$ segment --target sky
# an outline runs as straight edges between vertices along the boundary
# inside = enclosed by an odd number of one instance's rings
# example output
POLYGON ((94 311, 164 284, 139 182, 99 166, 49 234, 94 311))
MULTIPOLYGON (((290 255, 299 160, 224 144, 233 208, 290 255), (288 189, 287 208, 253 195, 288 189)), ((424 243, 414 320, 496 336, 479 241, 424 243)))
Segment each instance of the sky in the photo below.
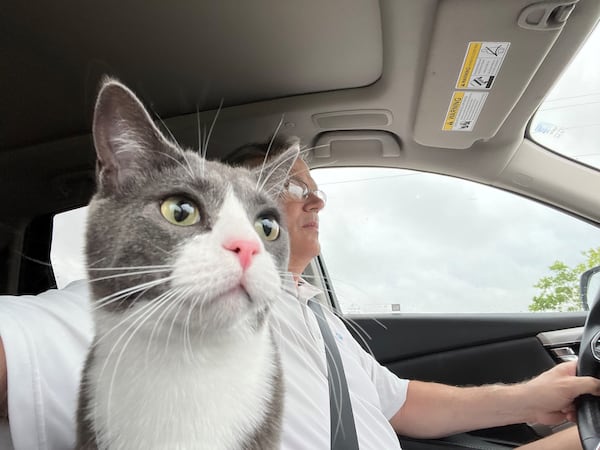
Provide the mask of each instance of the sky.
POLYGON ((400 312, 526 312, 537 290, 532 287, 542 276, 550 274, 548 267, 558 259, 571 266, 584 261, 581 251, 600 246, 600 230, 575 218, 527 199, 490 187, 445 176, 394 169, 355 169, 320 169, 312 172, 319 186, 328 193, 328 206, 320 213, 322 253, 335 289, 349 310, 367 312, 386 311, 381 305, 400 304, 400 312))
MULTIPOLYGON (((550 274, 548 266, 558 259, 572 266, 584 260, 580 252, 600 246, 600 230, 576 219, 536 203, 486 186, 436 175, 393 169, 315 169, 313 176, 330 199, 321 216, 322 254, 345 312, 390 312, 393 304, 402 312, 525 312, 537 290, 533 286, 542 276, 550 274)), ((600 52, 600 28, 598 28, 542 105, 531 123, 531 137, 544 145, 585 163, 600 168, 600 52)), ((59 287, 85 276, 83 261, 83 236, 85 208, 56 216, 52 260, 59 287)))
POLYGON ((586 43, 573 60, 570 67, 563 74, 560 81, 555 85, 534 117, 530 128, 532 138, 547 147, 584 163, 600 168, 600 60, 600 26, 590 35, 586 43))

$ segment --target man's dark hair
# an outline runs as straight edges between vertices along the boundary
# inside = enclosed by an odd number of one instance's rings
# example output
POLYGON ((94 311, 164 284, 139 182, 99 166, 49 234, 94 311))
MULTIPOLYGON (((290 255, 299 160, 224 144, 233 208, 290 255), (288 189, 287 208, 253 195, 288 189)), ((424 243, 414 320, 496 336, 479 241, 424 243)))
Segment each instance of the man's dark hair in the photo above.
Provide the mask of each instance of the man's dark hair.
MULTIPOLYGON (((287 149, 292 145, 298 141, 298 137, 283 137, 283 136, 264 143, 256 143, 246 144, 240 147, 225 157, 224 162, 230 165, 234 166, 255 167, 260 165, 264 162, 265 156, 268 151, 267 161, 277 156, 287 149)), ((298 157, 303 160, 305 159, 302 156, 298 157)))

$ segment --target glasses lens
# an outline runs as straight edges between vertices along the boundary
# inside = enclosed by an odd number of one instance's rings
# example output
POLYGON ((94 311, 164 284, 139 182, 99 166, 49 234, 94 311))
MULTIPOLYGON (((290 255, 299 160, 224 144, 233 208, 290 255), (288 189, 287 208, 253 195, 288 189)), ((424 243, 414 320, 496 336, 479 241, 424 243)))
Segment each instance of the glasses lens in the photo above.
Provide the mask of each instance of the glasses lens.
POLYGON ((304 182, 298 180, 290 179, 287 183, 286 187, 286 191, 289 198, 298 201, 303 201, 307 199, 311 194, 315 196, 326 204, 327 198, 326 194, 322 191, 318 190, 311 191, 304 182))
POLYGON ((299 200, 300 201, 304 199, 305 194, 308 190, 304 184, 299 182, 295 180, 289 180, 287 184, 287 192, 290 197, 295 200, 299 200))
POLYGON ((319 190, 315 190, 314 192, 313 190, 313 194, 326 204, 327 201, 327 196, 324 191, 319 190))

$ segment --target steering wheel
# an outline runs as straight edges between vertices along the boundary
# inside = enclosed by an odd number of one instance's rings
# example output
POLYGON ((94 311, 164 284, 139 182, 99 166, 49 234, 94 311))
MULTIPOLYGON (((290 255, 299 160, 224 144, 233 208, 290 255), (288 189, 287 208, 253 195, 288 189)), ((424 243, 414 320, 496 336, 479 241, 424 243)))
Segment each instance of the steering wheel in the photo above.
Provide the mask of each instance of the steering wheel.
MULTIPOLYGON (((595 296, 592 308, 589 313, 584 328, 580 346, 577 373, 578 376, 592 376, 600 379, 600 290, 595 296)), ((579 397, 575 401, 577 412, 578 428, 581 441, 584 450, 600 450, 600 397, 598 397, 587 394, 579 397)))

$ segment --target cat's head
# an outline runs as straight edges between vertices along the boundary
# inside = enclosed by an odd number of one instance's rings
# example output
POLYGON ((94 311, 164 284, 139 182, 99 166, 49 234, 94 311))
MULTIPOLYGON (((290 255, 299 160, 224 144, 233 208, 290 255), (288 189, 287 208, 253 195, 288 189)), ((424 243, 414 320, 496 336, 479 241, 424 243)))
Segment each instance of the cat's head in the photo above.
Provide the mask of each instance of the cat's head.
POLYGON ((97 191, 90 204, 86 242, 86 251, 91 288, 99 310, 146 315, 149 327, 162 321, 166 327, 191 327, 204 333, 222 330, 245 323, 254 326, 261 324, 271 303, 278 299, 281 287, 280 273, 287 270, 289 246, 285 222, 276 199, 298 154, 298 143, 293 140, 288 149, 272 160, 261 171, 233 167, 204 159, 195 151, 183 150, 164 136, 154 123, 142 104, 128 88, 113 80, 106 80, 101 87, 94 115, 93 134, 97 157, 97 191))

